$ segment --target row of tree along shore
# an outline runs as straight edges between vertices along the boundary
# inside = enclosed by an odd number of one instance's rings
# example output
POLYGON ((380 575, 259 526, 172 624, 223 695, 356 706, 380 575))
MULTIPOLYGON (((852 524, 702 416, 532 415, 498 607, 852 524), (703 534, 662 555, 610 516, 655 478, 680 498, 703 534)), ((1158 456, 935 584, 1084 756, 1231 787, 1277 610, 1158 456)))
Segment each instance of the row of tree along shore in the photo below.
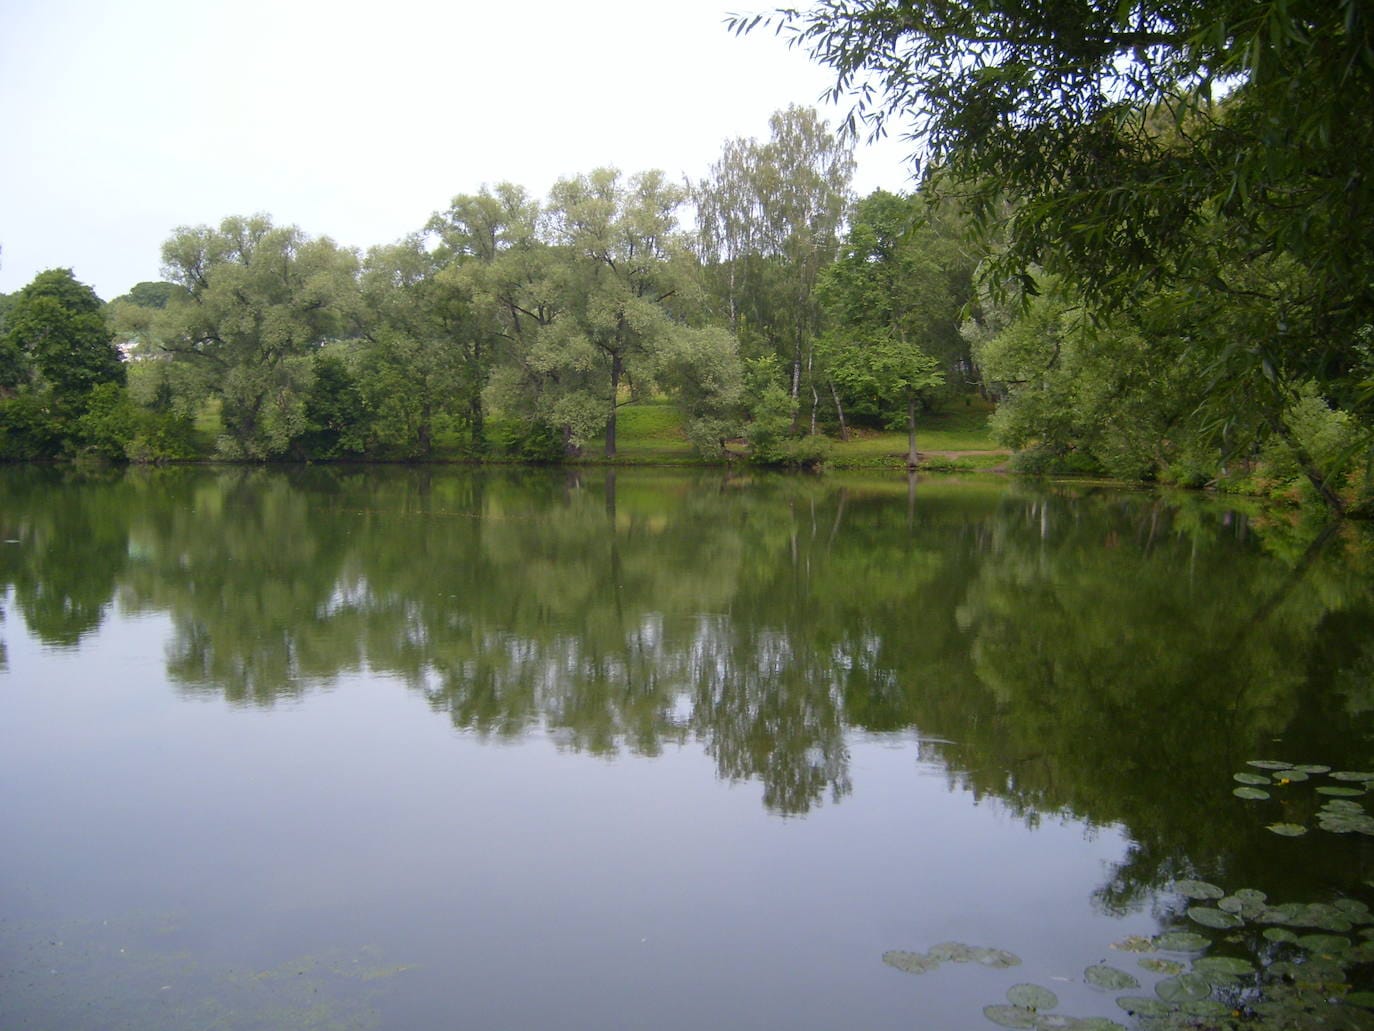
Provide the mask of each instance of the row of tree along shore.
MULTIPOLYGON (((917 426, 975 396, 994 404, 988 445, 1015 449, 1014 468, 1268 491, 1358 510, 1371 494, 1369 413, 1336 388, 1371 370, 1369 328, 1346 348, 1357 366, 1325 378, 1310 366, 1243 360, 1308 290, 1306 270, 1286 253, 1226 254, 1224 290, 1171 279, 1139 289, 1132 305, 1096 303, 1092 287, 1051 261, 1009 275, 1005 260, 1021 210, 1008 190, 995 219, 935 172, 913 194, 852 194, 853 149, 810 109, 793 107, 772 117, 769 138, 730 140, 703 181, 676 184, 657 171, 629 175, 607 168, 557 182, 543 200, 507 182, 457 197, 411 237, 364 253, 259 214, 175 231, 162 248, 163 277, 105 304, 68 269, 49 270, 0 303, 0 460, 94 457, 119 461, 235 460, 548 461, 619 453, 618 412, 648 400, 672 406, 672 429, 700 460, 816 466, 857 432, 905 431, 892 460, 917 464, 917 426)), ((1181 126, 1158 119, 1150 130, 1164 147, 1181 126)), ((1220 212, 1212 229, 1220 251, 1228 226, 1220 212)))

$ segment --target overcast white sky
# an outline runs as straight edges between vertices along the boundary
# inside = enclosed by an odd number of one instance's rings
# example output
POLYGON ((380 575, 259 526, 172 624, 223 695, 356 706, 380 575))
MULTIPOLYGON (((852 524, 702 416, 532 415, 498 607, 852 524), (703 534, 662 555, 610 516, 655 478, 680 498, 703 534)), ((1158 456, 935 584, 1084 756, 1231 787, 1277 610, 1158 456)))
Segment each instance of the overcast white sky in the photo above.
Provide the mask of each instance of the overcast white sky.
MULTIPOLYGON (((702 177, 728 137, 767 137, 767 116, 791 103, 814 104, 831 81, 828 73, 766 31, 738 39, 722 25, 727 12, 771 9, 774 3, 725 0, 446 0, 0 0, 0 249, 0 292, 14 292, 47 267, 68 267, 107 300, 159 275, 160 245, 178 225, 214 224, 227 215, 268 212, 274 219, 364 250, 417 230, 454 195, 508 179, 542 197, 555 179, 609 164, 630 172, 659 167, 674 177, 702 177)), ((859 149, 858 190, 911 188, 900 140, 859 149)), ((833 126, 843 112, 818 105, 833 126)))

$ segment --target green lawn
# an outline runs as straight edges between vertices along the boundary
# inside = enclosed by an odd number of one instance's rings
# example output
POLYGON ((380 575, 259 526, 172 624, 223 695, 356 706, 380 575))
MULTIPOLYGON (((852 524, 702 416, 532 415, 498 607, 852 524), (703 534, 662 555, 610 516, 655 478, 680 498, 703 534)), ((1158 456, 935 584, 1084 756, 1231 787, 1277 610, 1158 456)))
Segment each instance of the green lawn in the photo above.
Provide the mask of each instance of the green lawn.
MULTIPOLYGON (((1006 452, 997 447, 986 426, 994 406, 975 396, 951 404, 943 411, 924 416, 917 425, 917 445, 927 464, 934 468, 978 469, 995 467, 1006 461, 1006 452), (970 455, 948 456, 931 452, 975 452, 970 455)), ((617 422, 617 464, 695 464, 700 462, 682 433, 680 417, 674 406, 666 401, 629 404, 619 410, 617 422)), ((905 432, 856 429, 847 443, 834 438, 827 466, 835 468, 896 467, 903 465, 907 444, 905 432)), ((598 440, 584 448, 584 461, 597 462, 604 453, 604 441, 598 440)))

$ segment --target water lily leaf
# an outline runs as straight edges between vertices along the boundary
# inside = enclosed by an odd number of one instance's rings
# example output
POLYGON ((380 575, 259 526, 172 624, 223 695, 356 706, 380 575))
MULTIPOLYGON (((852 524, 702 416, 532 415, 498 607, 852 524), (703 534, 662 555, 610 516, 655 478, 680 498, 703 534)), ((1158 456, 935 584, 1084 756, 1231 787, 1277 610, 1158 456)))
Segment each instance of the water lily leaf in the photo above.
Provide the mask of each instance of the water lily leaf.
POLYGON ((1350 918, 1362 922, 1368 922, 1374 914, 1372 914, 1369 906, 1364 902, 1360 900, 1346 897, 1335 900, 1332 904, 1335 909, 1350 918))
POLYGON ((1358 771, 1338 771, 1330 774, 1332 779, 1343 781, 1364 782, 1374 781, 1374 773, 1358 771))
POLYGON ((1274 833, 1282 836, 1293 837, 1299 836, 1306 833, 1307 829, 1300 825, 1289 823, 1277 823, 1268 825, 1267 829, 1274 833))
POLYGON ((1322 805, 1321 811, 1326 812, 1356 815, 1364 814, 1365 810, 1361 804, 1344 798, 1331 798, 1322 805))
POLYGON ((1328 773, 1331 769, 1330 765, 1312 764, 1299 764, 1292 768, 1310 775, 1316 775, 1328 773))
POLYGON ((1103 963, 1099 963, 1086 968, 1084 972, 1084 980, 1092 986, 1106 991, 1117 992, 1141 987, 1138 979, 1127 972, 1103 963))
POLYGON ((1133 935, 1111 945, 1113 949, 1130 952, 1148 952, 1153 950, 1155 946, 1151 939, 1136 935, 1133 935))
POLYGON ((1004 969, 1020 965, 1022 961, 1018 956, 1006 950, 992 948, 981 947, 973 949, 972 961, 991 969, 1004 969))
POLYGON ((1233 977, 1241 977, 1255 973, 1255 966, 1248 961, 1237 957, 1215 956, 1198 958, 1192 965, 1194 972, 1207 976, 1218 974, 1233 977))
POLYGON ((904 972, 912 974, 922 974, 940 967, 941 961, 927 954, 907 951, 894 950, 883 953, 882 961, 886 964, 904 972))
POLYGON ((1293 764, 1281 761, 1267 760, 1250 760, 1245 764, 1259 769, 1274 770, 1285 770, 1293 768, 1293 764))
POLYGON ((1156 994, 1165 1002, 1176 1003, 1206 999, 1211 995, 1212 986, 1206 977, 1195 973, 1186 973, 1159 982, 1155 987, 1156 994))
POLYGON ((1265 903, 1268 896, 1262 891, 1251 888, 1243 888, 1238 890, 1234 893, 1234 897, 1248 903, 1265 903))
POLYGON ((1257 900, 1252 897, 1237 895, 1228 896, 1218 901, 1217 908, 1229 913, 1249 919, 1260 917, 1267 909, 1262 898, 1257 900))
POLYGON ((1188 916, 1196 922, 1208 927, 1219 929, 1228 929, 1243 926, 1243 920, 1238 916, 1213 907, 1193 906, 1187 910, 1188 916))
POLYGON ((1159 999, 1143 997, 1121 997, 1116 1000, 1116 1004, 1132 1016, 1149 1017, 1168 1017, 1174 1013, 1174 1007, 1159 999))
POLYGON ((1075 1031, 1126 1031, 1123 1025, 1102 1017, 1079 1018, 1072 1026, 1075 1031))
POLYGON ((1238 773, 1233 776, 1234 780, 1245 785, 1269 785, 1273 783, 1269 777, 1265 776, 1247 773, 1238 773))
POLYGON ((1012 986, 1007 992, 1007 999, 1014 1006, 1036 1011, 1054 1009, 1058 1004, 1058 998, 1054 993, 1038 985, 1025 983, 1012 986))
POLYGON ((1012 1005, 990 1005, 983 1008, 983 1015, 990 1021, 1001 1026, 1011 1028, 1036 1028, 1037 1015, 1035 1011, 1012 1005))
POLYGON ((1244 786, 1233 789, 1232 794, 1239 798, 1247 800, 1265 800, 1271 797, 1268 791, 1255 787, 1244 786))
POLYGON ((1263 937, 1271 941, 1278 943, 1295 943, 1298 937, 1295 933, 1285 928, 1279 927, 1271 927, 1264 930, 1263 937))
POLYGON ((1220 899, 1225 896, 1224 890, 1217 886, 1205 881, 1190 879, 1176 880, 1171 886, 1171 890, 1192 899, 1207 900, 1220 899))
POLYGON ((1035 1025, 1036 1031, 1078 1031, 1082 1026, 1080 1021, 1076 1018, 1067 1015, 1037 1013, 1035 1025))
POLYGON ((1327 785, 1316 788, 1316 792, 1327 796, 1349 798, 1362 796, 1367 793, 1364 788, 1358 788, 1327 785))
POLYGON ((1296 940, 1297 945, 1307 951, 1320 954, 1337 954, 1347 951, 1351 945, 1350 941, 1346 938, 1338 935, 1324 934, 1313 934, 1300 937, 1296 940))
POLYGON ((973 947, 959 942, 940 942, 930 948, 928 955, 940 961, 961 962, 971 962, 973 958, 973 947))
POLYGON ((1153 941, 1154 946, 1162 951, 1179 952, 1195 952, 1205 950, 1211 943, 1210 939, 1194 932, 1184 931, 1173 931, 1157 936, 1153 941))
POLYGON ((1309 780, 1309 776, 1307 772, 1295 769, 1274 773, 1274 783, 1281 785, 1292 783, 1297 783, 1309 780))

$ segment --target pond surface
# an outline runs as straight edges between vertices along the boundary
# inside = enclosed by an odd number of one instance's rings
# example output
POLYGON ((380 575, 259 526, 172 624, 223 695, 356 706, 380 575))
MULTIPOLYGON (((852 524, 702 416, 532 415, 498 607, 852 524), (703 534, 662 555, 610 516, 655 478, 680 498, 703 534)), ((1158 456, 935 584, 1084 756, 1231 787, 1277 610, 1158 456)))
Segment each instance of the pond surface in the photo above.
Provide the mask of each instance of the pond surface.
POLYGON ((101 473, 0 468, 0 1028, 27 1028, 769 1028, 974 1029, 1099 1017, 1127 1027, 1170 995, 1213 1007, 1208 1026, 1304 1026, 1266 1012, 1258 974, 1178 978, 1202 954, 1256 963, 1332 1026, 1367 1027, 1373 852, 1361 773, 1374 764, 1374 549, 1350 526, 1321 537, 1284 515, 1209 500, 975 479, 799 479, 630 471, 173 469, 101 473), (1156 937, 1174 929, 1204 937, 1170 951, 1156 937), (1084 973, 1104 962, 1139 983, 1127 984, 1084 973))

